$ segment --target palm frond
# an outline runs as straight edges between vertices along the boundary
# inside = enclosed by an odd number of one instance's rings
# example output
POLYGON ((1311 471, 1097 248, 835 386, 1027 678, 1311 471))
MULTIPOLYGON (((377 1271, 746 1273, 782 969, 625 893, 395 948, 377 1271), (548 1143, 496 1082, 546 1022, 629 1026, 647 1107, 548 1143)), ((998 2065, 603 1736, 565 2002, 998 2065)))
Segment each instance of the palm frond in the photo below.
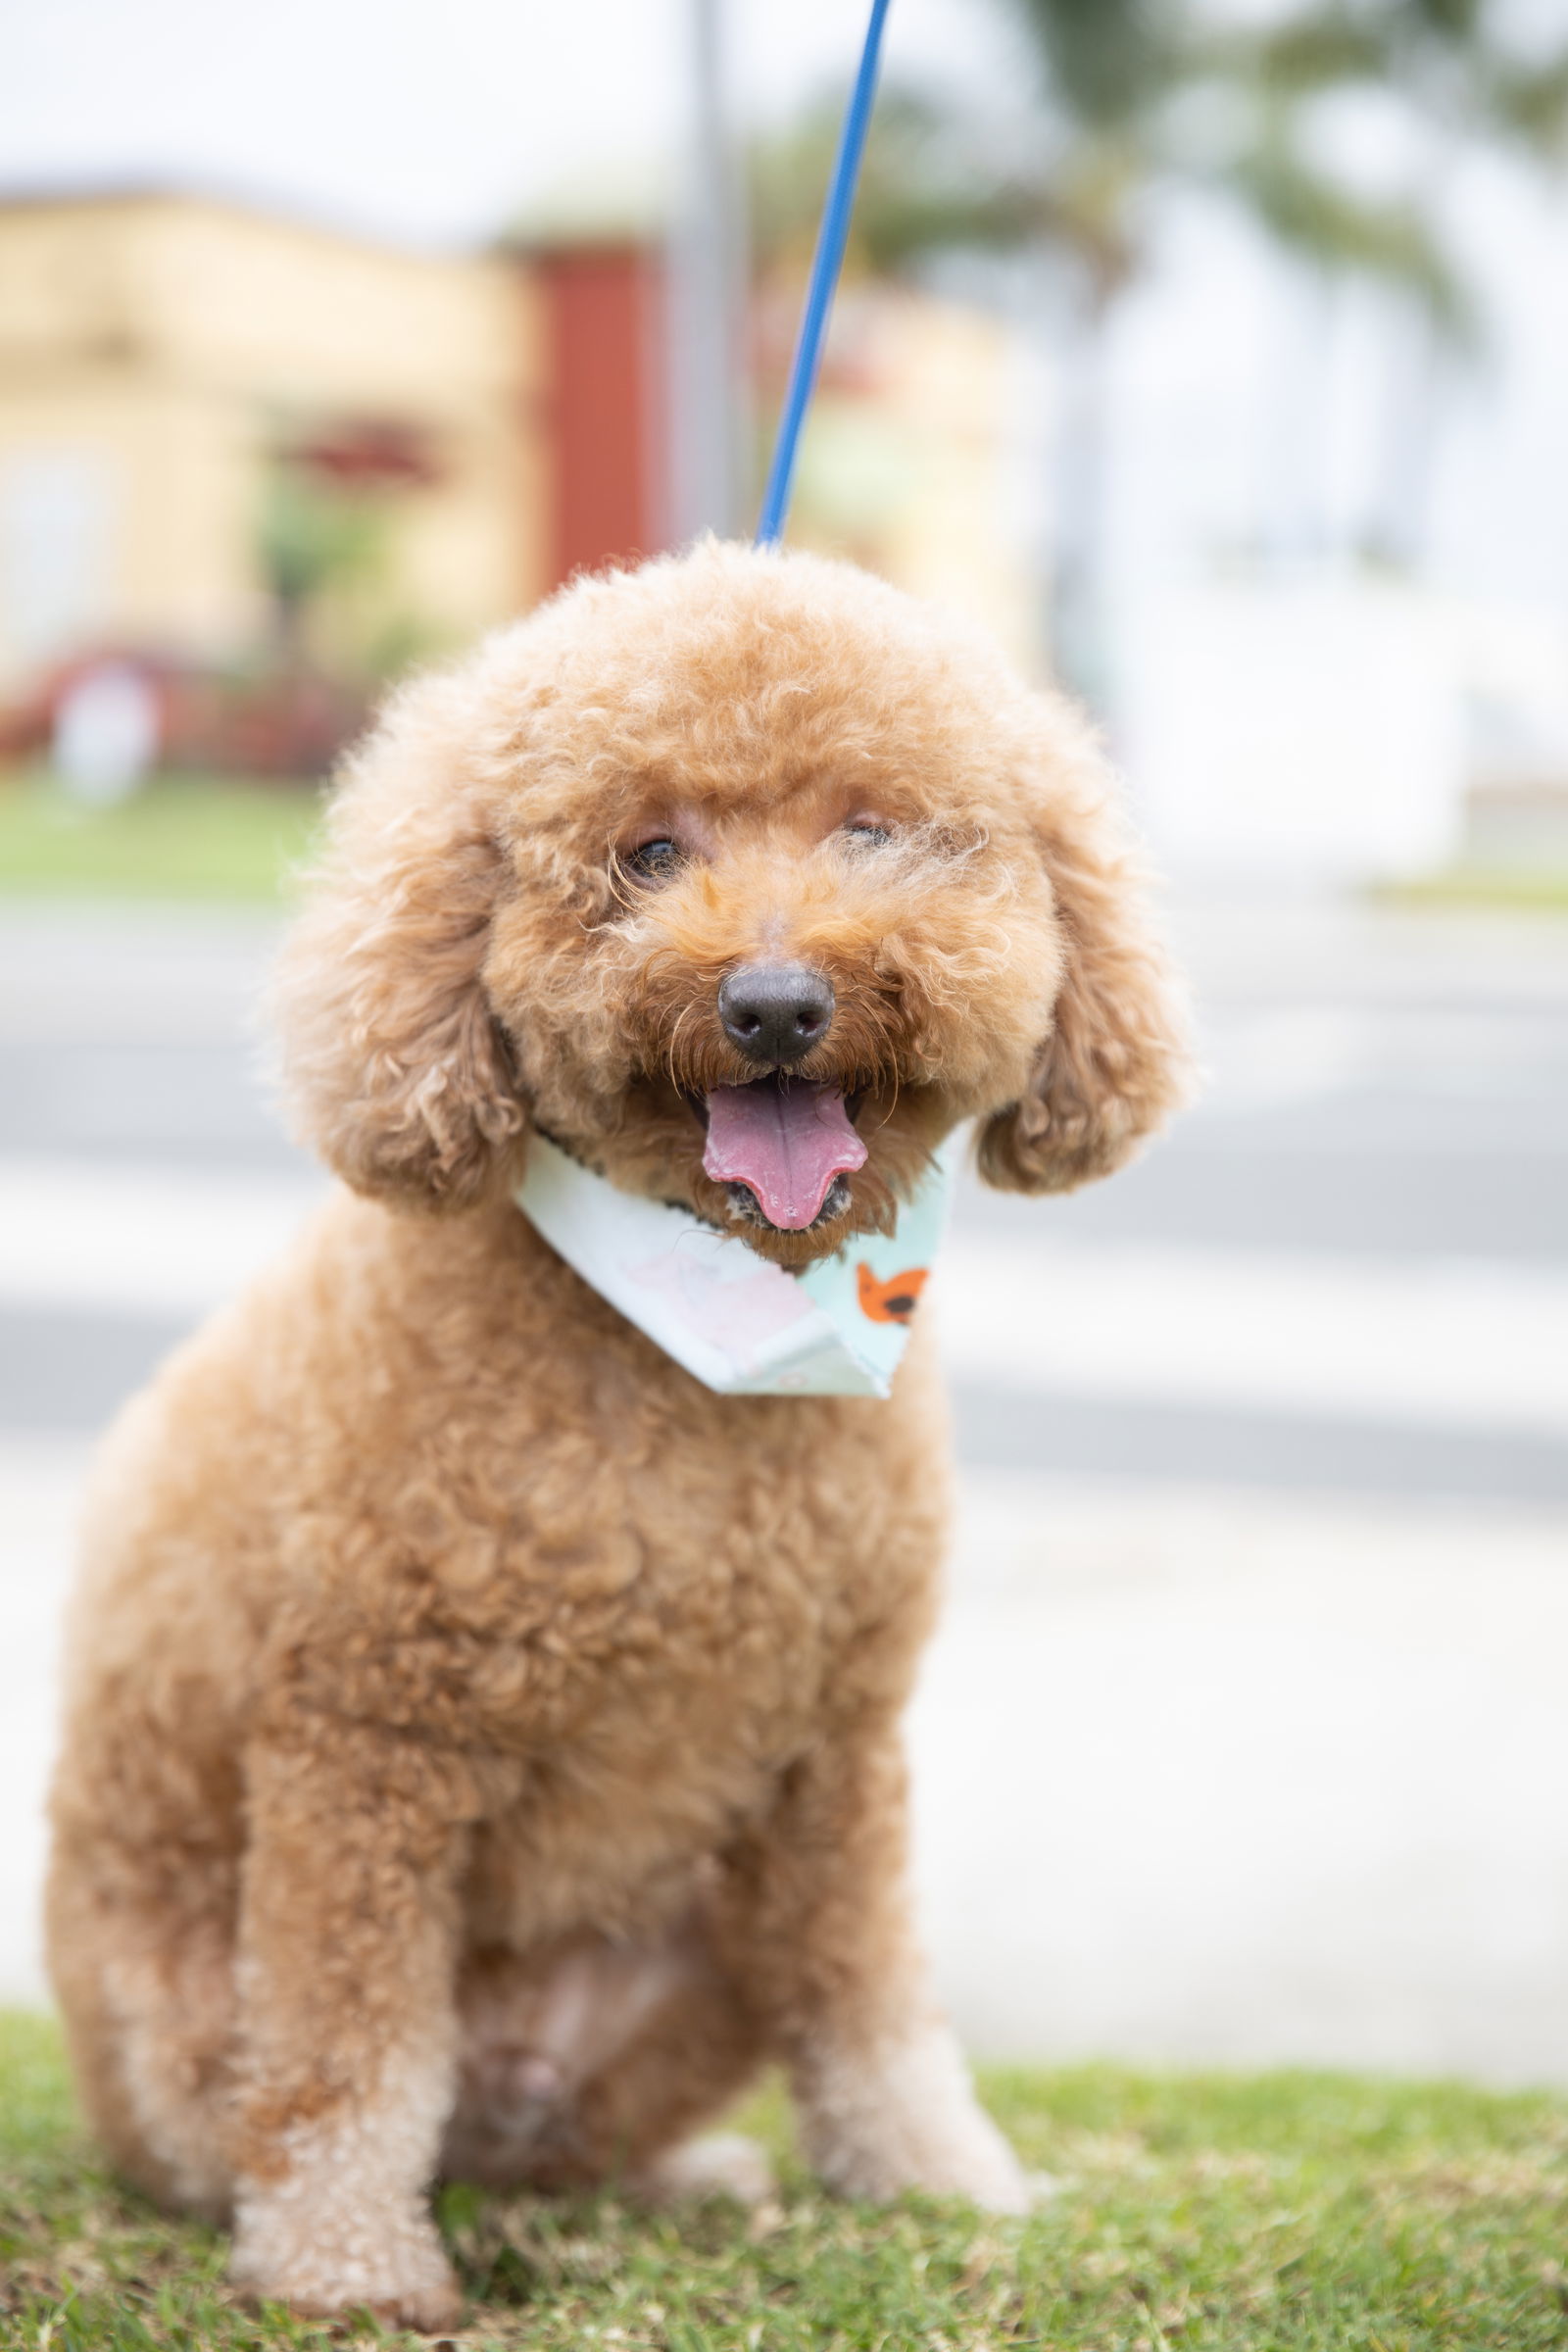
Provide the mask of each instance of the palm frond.
POLYGON ((1555 57, 1534 65, 1503 59, 1492 60, 1481 68, 1479 96, 1492 120, 1544 161, 1558 162, 1568 158, 1568 48, 1555 57))
POLYGON ((1310 7, 1270 25, 1223 24, 1197 33, 1192 50, 1194 71, 1255 88, 1276 103, 1289 104, 1352 84, 1378 80, 1387 74, 1391 61, 1387 27, 1368 12, 1328 0, 1328 6, 1310 7))
POLYGON ((1387 13, 1399 30, 1416 40, 1432 41, 1471 52, 1486 38, 1487 29, 1485 22, 1490 0, 1394 0, 1387 5, 1387 13))
MULTIPOLYGON (((896 86, 884 91, 868 138, 853 222, 852 265, 895 272, 919 255, 947 247, 1013 245, 1029 234, 1020 198, 1004 176, 970 151, 968 124, 943 112, 921 93, 896 86)), ((765 264, 791 252, 809 253, 840 126, 836 103, 814 108, 790 130, 754 148, 750 160, 750 208, 755 248, 765 264)))
POLYGON ((1473 341, 1476 329, 1473 304, 1458 267, 1424 211, 1412 201, 1370 199, 1320 172, 1281 139, 1262 140, 1229 164, 1223 183, 1285 249, 1330 272, 1366 276, 1419 302, 1445 339, 1459 347, 1473 341))
POLYGON ((1179 0, 1007 0, 1012 12, 1029 35, 1044 64, 1048 100, 1080 125, 1104 130, 1134 122, 1168 87, 1179 69, 1186 24, 1179 0))

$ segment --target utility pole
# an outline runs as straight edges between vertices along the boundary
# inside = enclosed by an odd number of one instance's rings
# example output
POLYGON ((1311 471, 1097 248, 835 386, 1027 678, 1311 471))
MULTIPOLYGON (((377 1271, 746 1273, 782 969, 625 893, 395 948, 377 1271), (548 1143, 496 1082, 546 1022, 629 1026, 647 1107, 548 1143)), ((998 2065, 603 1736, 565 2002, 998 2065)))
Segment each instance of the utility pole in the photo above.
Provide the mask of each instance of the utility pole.
POLYGON ((678 0, 684 16, 688 66, 686 118, 666 258, 667 536, 679 545, 708 529, 730 536, 750 527, 740 509, 750 487, 745 446, 744 353, 747 278, 747 243, 742 164, 728 117, 725 27, 726 0, 678 0))

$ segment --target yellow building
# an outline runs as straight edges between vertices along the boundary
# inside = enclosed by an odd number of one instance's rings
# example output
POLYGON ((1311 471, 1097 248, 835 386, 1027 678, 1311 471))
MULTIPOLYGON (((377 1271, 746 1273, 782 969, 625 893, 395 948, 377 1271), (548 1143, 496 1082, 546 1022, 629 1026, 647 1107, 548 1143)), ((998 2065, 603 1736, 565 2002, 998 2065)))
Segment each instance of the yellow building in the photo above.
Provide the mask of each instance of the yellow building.
MULTIPOLYGON (((0 201, 0 706, 26 706, 55 664, 107 651, 228 668, 279 649, 360 684, 421 650, 455 646, 526 607, 578 567, 658 551, 666 508, 663 328, 658 246, 633 240, 468 255, 418 255, 198 194, 126 192, 0 201), (325 594, 287 596, 316 536, 336 527, 338 562, 325 594)), ((847 287, 805 449, 791 539, 845 554, 987 620, 1022 660, 1036 648, 1033 551, 1020 527, 1023 411, 1015 337, 983 313, 905 288, 847 287)), ((765 371, 781 377, 798 312, 798 288, 773 288, 760 311, 765 371)))
POLYGON ((547 583, 538 428, 540 341, 537 290, 526 272, 500 257, 419 256, 207 198, 148 192, 0 204, 0 695, 18 688, 55 659, 100 642, 227 661, 264 641, 275 617, 263 549, 270 498, 299 457, 376 477, 377 559, 373 605, 358 620, 436 641, 460 641, 530 602, 547 583))
POLYGON ((1027 672, 1040 664, 1042 646, 1040 533, 1030 517, 1040 476, 1043 387, 1033 380, 1014 328, 979 308, 905 287, 864 282, 845 288, 803 450, 790 536, 795 543, 850 556, 906 589, 982 621, 1027 672))

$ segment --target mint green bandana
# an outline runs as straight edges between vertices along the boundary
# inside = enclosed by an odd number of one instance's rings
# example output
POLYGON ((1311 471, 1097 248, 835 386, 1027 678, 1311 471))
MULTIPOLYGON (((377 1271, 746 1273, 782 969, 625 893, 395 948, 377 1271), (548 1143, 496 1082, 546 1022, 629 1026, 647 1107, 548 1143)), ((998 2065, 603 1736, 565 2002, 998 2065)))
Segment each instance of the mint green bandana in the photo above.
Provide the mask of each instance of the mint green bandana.
POLYGON ((890 1235, 856 1237, 834 1255, 794 1276, 756 1254, 744 1241, 703 1225, 692 1212, 623 1193, 536 1135, 530 1140, 527 1178, 514 1195, 517 1204, 561 1256, 607 1300, 709 1388, 723 1394, 887 1396, 944 1226, 950 1180, 950 1147, 939 1152, 890 1235))

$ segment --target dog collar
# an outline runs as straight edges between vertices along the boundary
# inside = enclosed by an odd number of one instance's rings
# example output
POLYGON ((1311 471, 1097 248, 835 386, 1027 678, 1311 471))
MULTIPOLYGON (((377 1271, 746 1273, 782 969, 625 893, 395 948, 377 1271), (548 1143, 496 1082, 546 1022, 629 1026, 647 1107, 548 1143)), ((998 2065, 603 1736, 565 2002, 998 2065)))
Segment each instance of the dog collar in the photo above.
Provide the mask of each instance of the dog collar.
POLYGON ((585 1282, 707 1387, 723 1394, 888 1396, 944 1223, 950 1180, 950 1147, 939 1152, 889 1235, 858 1236, 833 1256, 794 1275, 758 1256, 742 1240, 706 1227, 691 1211, 624 1193, 536 1134, 529 1141, 527 1177, 514 1199, 544 1238, 585 1282))

